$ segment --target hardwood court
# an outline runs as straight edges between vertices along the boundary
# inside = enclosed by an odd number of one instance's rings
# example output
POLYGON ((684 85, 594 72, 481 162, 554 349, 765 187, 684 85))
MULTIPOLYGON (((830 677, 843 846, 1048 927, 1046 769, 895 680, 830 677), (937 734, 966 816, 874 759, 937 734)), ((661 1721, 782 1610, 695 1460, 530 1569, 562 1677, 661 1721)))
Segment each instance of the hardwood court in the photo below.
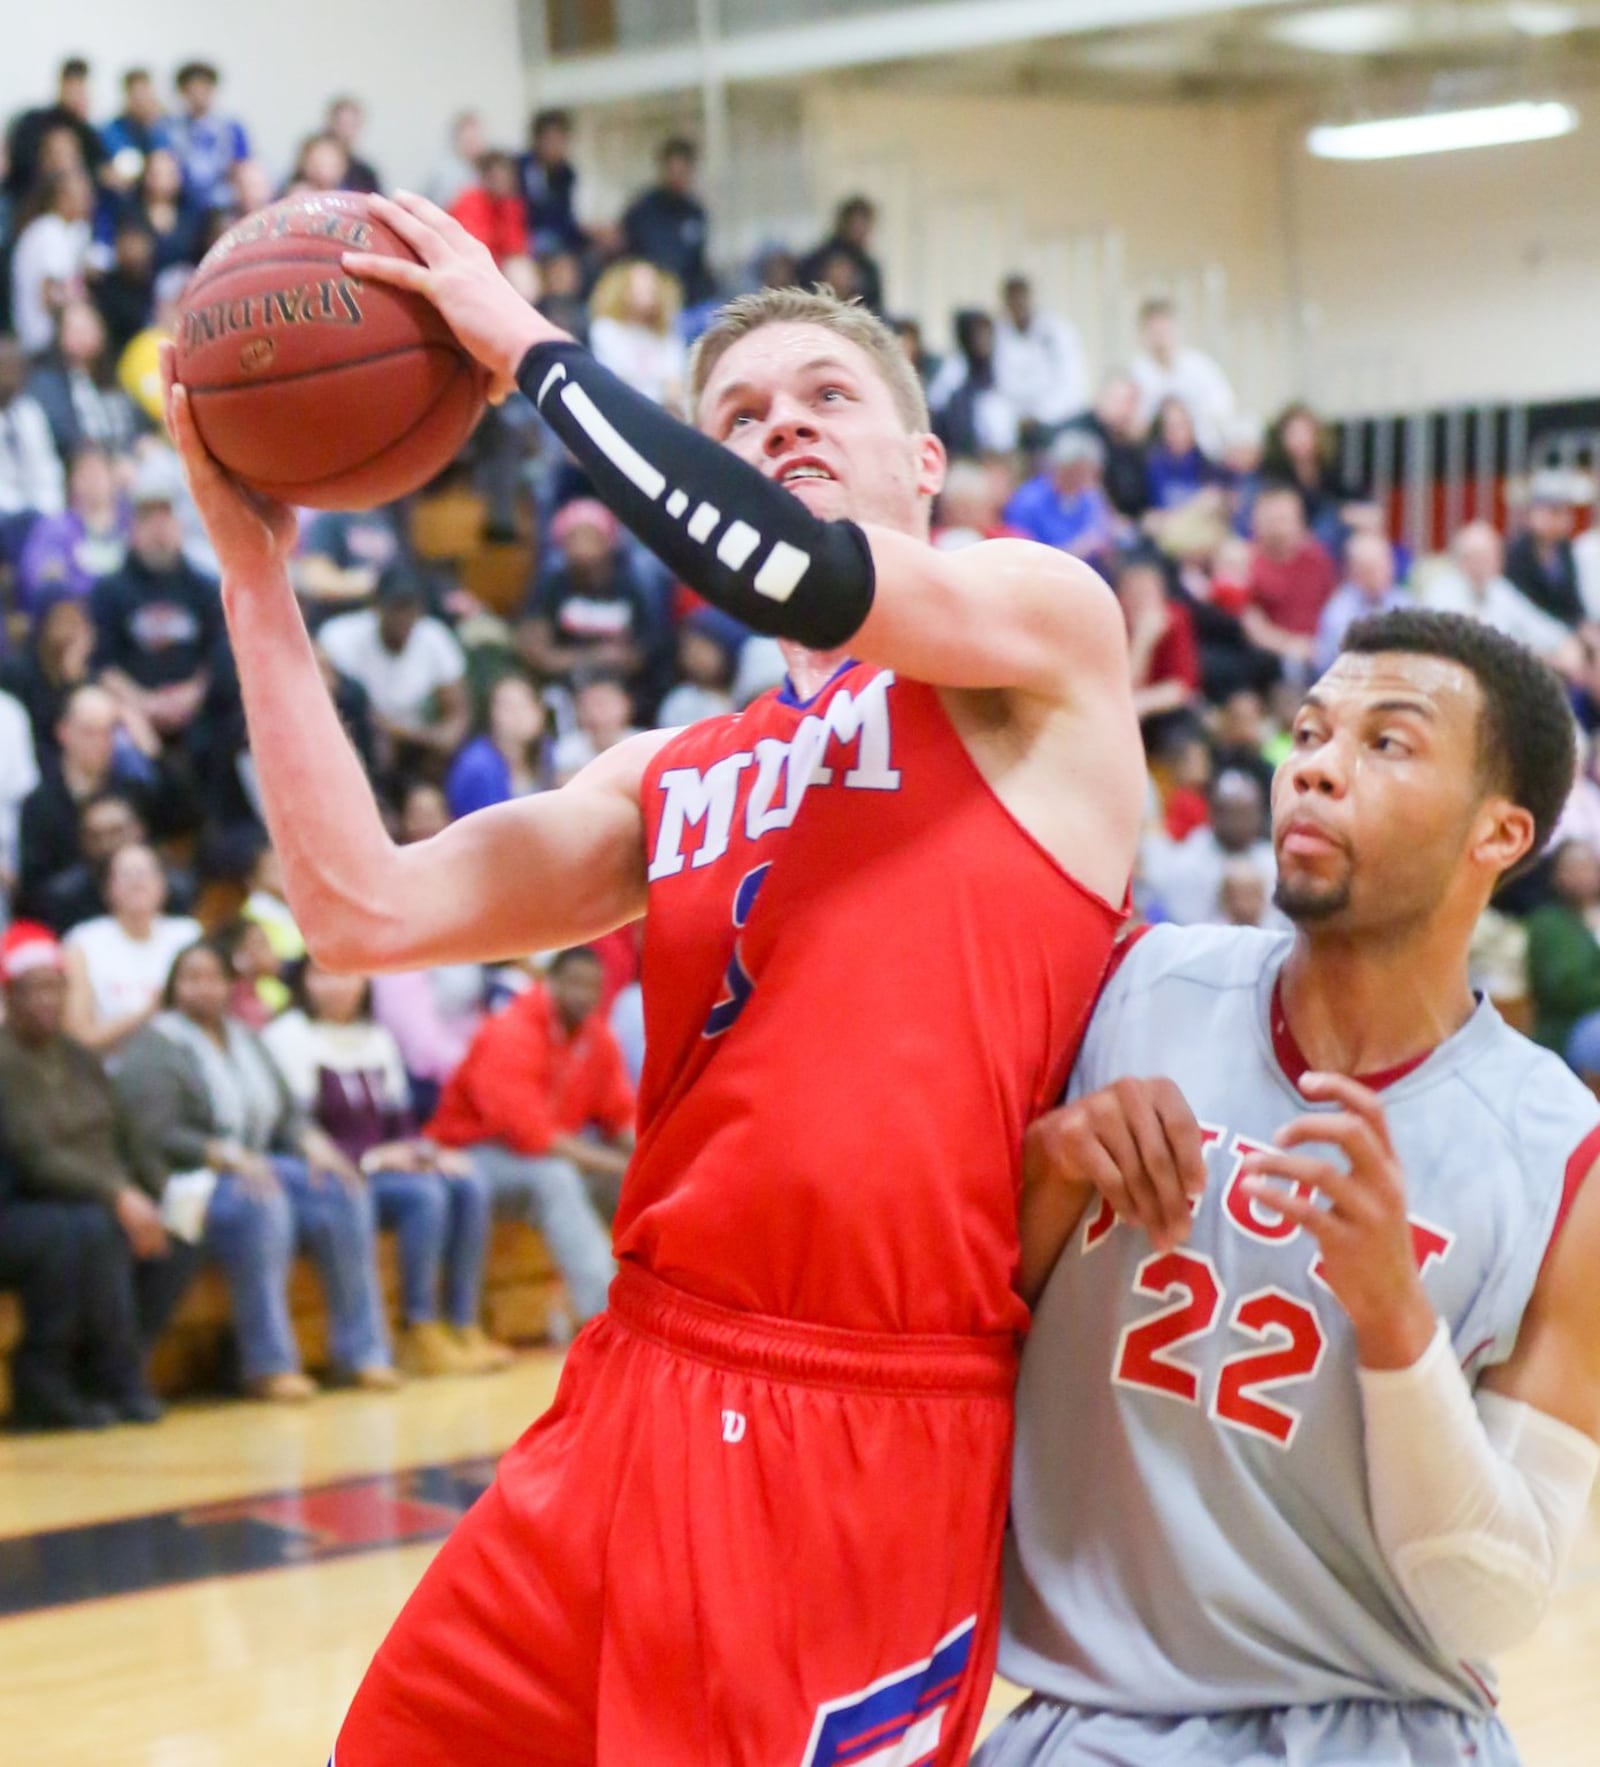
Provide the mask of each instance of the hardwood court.
MULTIPOLYGON (((470 1462, 502 1451, 551 1398, 559 1368, 557 1355, 540 1351, 500 1378, 414 1384, 394 1397, 332 1395, 296 1412, 245 1404, 180 1410, 157 1430, 0 1441, 0 1608, 29 1605, 28 1584, 98 1575, 92 1556, 61 1559, 36 1538, 156 1512, 287 1518, 288 1560, 281 1567, 146 1588, 141 1592, 46 1606, 0 1618, 0 1757, 49 1767, 319 1767, 369 1655, 435 1550, 434 1541, 372 1548, 393 1521, 430 1526, 432 1484, 422 1475, 403 1481, 404 1496, 317 1498, 298 1510, 292 1494, 317 1486, 450 1463, 470 1462), (312 1559, 330 1544, 318 1534, 329 1514, 347 1534, 333 1557, 296 1564, 297 1540, 312 1559)), ((1594 1512, 1571 1574, 1538 1638, 1504 1663, 1505 1709, 1530 1767, 1590 1767, 1600 1725, 1600 1514, 1594 1512)), ((160 1585, 161 1564, 138 1560, 138 1529, 121 1528, 85 1537, 92 1543, 132 1535, 129 1577, 160 1585)), ((1017 1697, 998 1685, 990 1709, 997 1715, 1017 1697)))

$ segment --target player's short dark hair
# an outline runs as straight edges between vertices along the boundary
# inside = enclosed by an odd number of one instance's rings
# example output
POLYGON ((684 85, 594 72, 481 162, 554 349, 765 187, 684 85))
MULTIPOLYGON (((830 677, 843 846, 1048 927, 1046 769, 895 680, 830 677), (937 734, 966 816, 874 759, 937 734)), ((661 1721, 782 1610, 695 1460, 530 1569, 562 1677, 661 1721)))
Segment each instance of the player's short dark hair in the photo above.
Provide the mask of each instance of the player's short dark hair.
POLYGON ((697 144, 685 135, 673 135, 662 141, 657 152, 657 163, 661 164, 674 159, 685 159, 692 163, 698 162, 699 152, 697 144))
POLYGON ((551 128, 558 128, 570 134, 572 130, 572 113, 565 108, 547 107, 538 110, 534 113, 531 123, 531 135, 536 138, 551 128))
POLYGON ((1341 650, 1356 654, 1401 653, 1434 656, 1460 665, 1476 678, 1484 703, 1479 725, 1479 765, 1484 779, 1532 816, 1535 830, 1530 852, 1509 876, 1533 863, 1546 846, 1572 790, 1576 771, 1574 721, 1565 689, 1554 671, 1524 646, 1488 625, 1461 615, 1406 608, 1365 618, 1350 626, 1341 650))
POLYGON ((59 78, 63 81, 88 78, 90 71, 90 65, 86 58, 76 56, 65 59, 61 64, 59 78))
POLYGON ((124 91, 130 91, 134 85, 143 82, 150 82, 152 78, 151 71, 147 67, 137 66, 126 70, 122 77, 122 84, 124 91))
POLYGON ((220 75, 215 65, 199 60, 192 60, 181 65, 175 74, 175 85, 180 90, 195 79, 203 79, 213 85, 220 85, 220 75))
POLYGON ((1142 325, 1153 318, 1173 315, 1176 309, 1171 298, 1166 296, 1152 296, 1142 302, 1138 311, 1138 322, 1142 325))
POLYGON ((599 954, 592 946, 581 945, 567 948, 557 953, 549 962, 547 972, 552 977, 560 974, 575 963, 583 962, 598 966, 603 963, 599 954))

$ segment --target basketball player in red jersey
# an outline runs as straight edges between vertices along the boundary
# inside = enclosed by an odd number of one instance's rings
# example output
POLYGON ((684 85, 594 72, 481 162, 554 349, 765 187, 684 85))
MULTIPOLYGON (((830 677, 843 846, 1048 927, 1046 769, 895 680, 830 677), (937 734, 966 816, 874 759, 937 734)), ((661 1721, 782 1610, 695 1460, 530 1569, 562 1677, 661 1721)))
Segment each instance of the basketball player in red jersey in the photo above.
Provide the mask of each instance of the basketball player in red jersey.
POLYGON ((421 846, 393 846, 328 700, 284 570, 294 520, 244 493, 206 455, 180 388, 169 417, 223 567, 223 592, 269 818, 297 918, 319 962, 355 972, 491 958, 577 943, 643 915, 647 1048, 637 1148, 614 1227, 620 1268, 608 1310, 573 1344, 554 1406, 505 1457, 495 1484, 447 1543, 376 1657, 337 1741, 338 1767, 488 1763, 904 1767, 964 1761, 990 1683, 1016 1340, 1027 1313, 1015 1291, 1019 1154, 1025 1124, 1057 1097, 1121 920, 1145 784, 1121 625, 1108 588, 1071 556, 1012 540, 941 554, 926 539, 945 464, 918 386, 890 334, 862 311, 791 289, 735 302, 701 342, 693 376, 695 431, 626 388, 513 293, 481 246, 433 206, 411 197, 378 212, 416 247, 421 264, 352 255, 348 269, 430 297, 500 390, 523 389, 617 513, 700 595, 787 644, 790 683, 737 716, 623 743, 558 792, 477 813, 421 846))

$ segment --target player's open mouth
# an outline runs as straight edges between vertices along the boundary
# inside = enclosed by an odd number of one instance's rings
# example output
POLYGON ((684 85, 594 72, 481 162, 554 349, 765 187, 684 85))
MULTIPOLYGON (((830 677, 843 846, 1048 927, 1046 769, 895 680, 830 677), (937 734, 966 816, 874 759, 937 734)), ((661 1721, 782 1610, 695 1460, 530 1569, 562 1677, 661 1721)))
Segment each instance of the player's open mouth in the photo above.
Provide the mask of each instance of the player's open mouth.
POLYGON ((787 463, 777 475, 777 481, 786 488, 792 488, 801 483, 813 480, 834 481, 836 475, 822 462, 814 458, 802 458, 787 463))

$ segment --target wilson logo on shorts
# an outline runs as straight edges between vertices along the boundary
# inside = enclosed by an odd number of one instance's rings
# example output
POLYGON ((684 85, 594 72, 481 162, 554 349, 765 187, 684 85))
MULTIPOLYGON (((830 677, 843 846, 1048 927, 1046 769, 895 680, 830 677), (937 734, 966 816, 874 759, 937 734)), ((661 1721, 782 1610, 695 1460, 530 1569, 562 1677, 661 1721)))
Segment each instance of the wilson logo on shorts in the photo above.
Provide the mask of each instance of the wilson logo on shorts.
POLYGON ((820 1706, 801 1767, 919 1767, 938 1753, 945 1715, 958 1692, 971 1655, 976 1623, 973 1615, 945 1637, 929 1658, 887 1675, 864 1689, 820 1706))

